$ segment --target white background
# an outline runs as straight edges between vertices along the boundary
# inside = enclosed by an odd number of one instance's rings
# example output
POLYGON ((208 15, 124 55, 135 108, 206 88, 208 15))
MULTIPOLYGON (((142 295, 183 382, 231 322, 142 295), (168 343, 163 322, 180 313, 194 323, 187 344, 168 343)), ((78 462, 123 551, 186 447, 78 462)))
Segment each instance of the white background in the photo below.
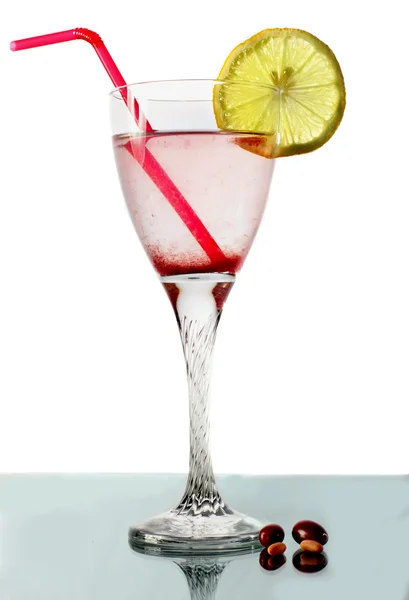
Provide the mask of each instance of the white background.
POLYGON ((408 137, 407 30, 402 1, 334 3, 325 0, 224 2, 207 0, 200 9, 190 0, 131 2, 21 0, 10 3, 0 22, 0 117, 1 145, 0 216, 0 471, 186 471, 188 454, 187 394, 182 354, 172 310, 140 246, 125 209, 113 161, 108 116, 110 82, 89 44, 79 41, 11 54, 7 45, 14 39, 82 26, 98 31, 129 82, 148 79, 216 76, 228 52, 241 41, 266 27, 298 27, 312 32, 332 47, 344 71, 348 101, 344 119, 333 140, 313 154, 278 161, 264 222, 222 318, 215 358, 212 405, 212 443, 215 468, 218 472, 269 473, 406 473, 408 456, 409 338, 409 219, 407 175, 408 137))

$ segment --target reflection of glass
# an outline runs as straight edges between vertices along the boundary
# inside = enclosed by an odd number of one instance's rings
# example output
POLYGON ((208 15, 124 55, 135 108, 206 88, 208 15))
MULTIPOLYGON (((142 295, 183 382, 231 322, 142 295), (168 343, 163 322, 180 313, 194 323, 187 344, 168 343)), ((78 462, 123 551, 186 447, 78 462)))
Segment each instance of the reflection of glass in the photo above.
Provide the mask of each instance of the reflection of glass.
POLYGON ((217 586, 220 578, 226 566, 230 560, 228 559, 223 560, 219 559, 218 561, 214 558, 200 558, 196 559, 188 558, 183 560, 181 559, 173 561, 180 567, 185 576, 190 590, 191 600, 211 600, 215 598, 217 586))
MULTIPOLYGON (((130 541, 133 546, 158 546, 170 550, 222 552, 251 547, 257 543, 260 523, 231 509, 222 499, 216 487, 209 449, 209 426, 208 397, 211 361, 217 328, 224 304, 251 245, 260 223, 269 191, 274 161, 261 155, 261 149, 272 148, 274 136, 259 132, 219 131, 215 122, 212 100, 215 89, 222 90, 226 83, 201 80, 136 84, 111 94, 111 115, 115 158, 124 195, 135 228, 146 252, 158 274, 175 311, 186 361, 190 403, 190 467, 186 490, 178 506, 130 530, 130 541), (135 98, 142 113, 132 114, 135 98)), ((240 95, 240 86, 250 87, 255 98, 272 92, 269 87, 245 83, 228 85, 237 87, 236 93, 240 95)))
POLYGON ((226 553, 222 556, 200 555, 187 555, 179 554, 174 551, 169 554, 163 553, 158 549, 137 549, 138 552, 152 556, 171 559, 182 571, 186 578, 190 593, 191 600, 215 600, 217 587, 221 576, 227 565, 228 565, 240 555, 250 554, 245 551, 236 551, 231 556, 226 553))

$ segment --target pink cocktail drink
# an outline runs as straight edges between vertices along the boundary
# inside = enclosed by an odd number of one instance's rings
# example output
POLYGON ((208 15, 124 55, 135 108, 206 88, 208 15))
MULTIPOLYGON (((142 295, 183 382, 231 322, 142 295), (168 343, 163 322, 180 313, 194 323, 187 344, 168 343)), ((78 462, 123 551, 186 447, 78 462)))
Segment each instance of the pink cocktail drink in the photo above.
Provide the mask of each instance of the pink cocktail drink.
MULTIPOLYGON (((123 107, 122 94, 117 91, 112 94, 111 113, 115 159, 124 197, 136 232, 162 283, 175 311, 186 362, 189 393, 190 437, 189 472, 184 494, 176 507, 130 528, 130 545, 136 548, 155 546, 174 551, 202 552, 251 547, 258 541, 259 522, 231 508, 220 495, 215 482, 209 446, 209 390, 212 356, 217 329, 225 302, 251 246, 260 224, 269 192, 274 165, 271 157, 275 139, 272 133, 219 130, 215 119, 212 98, 223 84, 215 81, 154 82, 129 86, 152 128, 145 132, 142 121, 137 128, 123 107), (155 173, 156 163, 173 185, 165 187, 161 177, 155 173)), ((258 86, 243 84, 246 88, 258 93, 258 86)))
POLYGON ((209 446, 208 398, 212 352, 223 305, 254 239, 265 205, 274 164, 272 158, 278 131, 274 124, 264 128, 262 122, 235 122, 235 132, 223 122, 232 109, 232 90, 239 113, 252 100, 268 99, 267 113, 271 113, 272 86, 249 81, 191 80, 161 81, 127 85, 99 35, 89 30, 80 28, 13 41, 10 48, 14 51, 78 39, 85 40, 92 45, 116 88, 110 95, 110 112, 115 155, 123 191, 135 229, 162 282, 175 310, 186 362, 189 392, 190 436, 189 471, 184 494, 175 508, 129 528, 129 543, 134 548, 182 554, 226 553, 247 551, 258 544, 259 521, 232 509, 222 498, 216 486, 209 446))
POLYGON ((219 494, 213 471, 209 442, 209 392, 212 356, 218 325, 226 299, 249 251, 260 224, 268 196, 274 167, 276 131, 255 128, 251 131, 220 129, 213 99, 223 97, 225 110, 229 110, 229 96, 233 87, 246 104, 249 93, 253 98, 272 93, 270 88, 247 82, 235 84, 212 80, 180 80, 141 83, 114 90, 111 95, 111 118, 115 159, 124 197, 136 232, 168 295, 176 316, 186 363, 189 394, 189 423, 190 435, 189 472, 184 493, 178 505, 171 510, 131 526, 128 538, 133 548, 157 547, 170 552, 218 552, 250 548, 258 543, 259 521, 231 508, 219 494), (145 119, 135 119, 128 99, 136 100, 145 119))
POLYGON ((129 543, 135 549, 181 555, 248 551, 259 543, 260 522, 233 509, 223 500, 216 486, 209 445, 209 393, 211 362, 217 329, 224 304, 255 237, 264 211, 274 166, 273 156, 289 156, 316 149, 328 140, 339 125, 345 106, 345 91, 342 73, 331 49, 306 31, 287 29, 266 29, 236 47, 227 58, 217 80, 156 81, 127 85, 99 35, 87 29, 79 28, 13 41, 10 49, 16 50, 80 39, 92 45, 116 88, 110 95, 110 110, 115 156, 123 192, 134 227, 146 252, 158 274, 175 311, 185 357, 189 391, 190 437, 189 472, 184 493, 177 507, 132 526, 129 531, 129 543))
POLYGON ((269 191, 273 168, 273 160, 247 150, 241 146, 255 141, 261 144, 263 136, 243 133, 212 132, 128 134, 114 136, 114 151, 121 185, 133 224, 144 247, 157 272, 164 277, 184 274, 203 273, 227 273, 234 274, 240 269, 252 243, 260 223, 269 191), (221 258, 211 260, 144 169, 144 156, 147 150, 158 161, 189 203, 224 253, 221 258))

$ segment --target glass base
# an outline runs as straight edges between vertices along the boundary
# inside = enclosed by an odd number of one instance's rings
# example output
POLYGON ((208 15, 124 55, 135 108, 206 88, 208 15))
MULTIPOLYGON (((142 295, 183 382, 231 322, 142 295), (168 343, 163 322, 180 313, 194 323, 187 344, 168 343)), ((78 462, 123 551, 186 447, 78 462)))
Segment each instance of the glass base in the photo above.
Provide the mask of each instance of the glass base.
POLYGON ((198 516, 181 515, 174 511, 170 511, 149 519, 135 527, 131 527, 129 531, 129 543, 132 548, 139 549, 157 548, 158 550, 167 554, 177 553, 190 554, 220 554, 231 553, 254 549, 260 547, 258 536, 263 525, 255 519, 231 510, 229 514, 224 515, 198 516))

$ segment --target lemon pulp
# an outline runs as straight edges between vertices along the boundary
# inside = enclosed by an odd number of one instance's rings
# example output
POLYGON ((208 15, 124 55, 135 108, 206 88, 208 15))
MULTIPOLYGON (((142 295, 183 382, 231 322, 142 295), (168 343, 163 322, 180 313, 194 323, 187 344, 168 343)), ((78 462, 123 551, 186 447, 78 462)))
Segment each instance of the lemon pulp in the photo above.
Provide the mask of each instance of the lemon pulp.
POLYGON ((267 138, 239 142, 248 150, 270 157, 286 156, 308 152, 317 149, 332 137, 342 118, 345 107, 345 89, 343 76, 338 61, 329 47, 310 33, 296 29, 266 29, 238 45, 228 56, 218 76, 221 82, 214 87, 213 104, 217 125, 221 129, 270 134, 267 138))

